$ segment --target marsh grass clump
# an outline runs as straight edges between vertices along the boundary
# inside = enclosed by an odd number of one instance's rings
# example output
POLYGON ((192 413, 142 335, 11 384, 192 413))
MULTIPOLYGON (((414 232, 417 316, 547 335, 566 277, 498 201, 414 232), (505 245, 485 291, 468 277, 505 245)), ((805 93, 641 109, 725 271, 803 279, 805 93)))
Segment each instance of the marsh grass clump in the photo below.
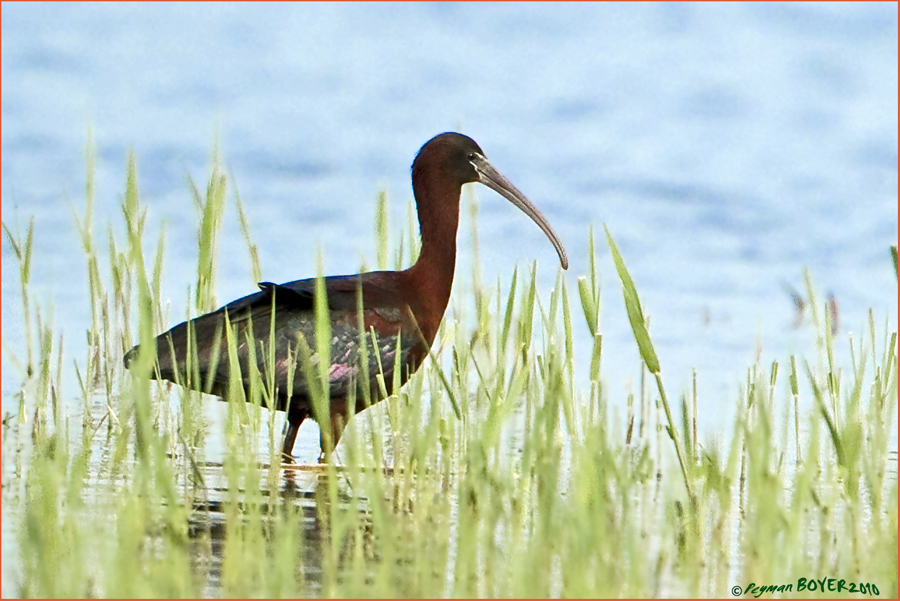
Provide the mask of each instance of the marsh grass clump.
MULTIPOLYGON (((539 289, 536 266, 513 272, 508 281, 485 282, 479 270, 474 198, 468 198, 474 256, 469 273, 458 272, 456 292, 427 362, 394 397, 353 418, 327 466, 280 466, 280 417, 266 407, 273 393, 264 373, 251 373, 248 393, 235 381, 221 423, 210 421, 204 409, 212 396, 125 373, 121 355, 136 343, 145 344, 170 324, 160 297, 166 236, 145 231, 148 208, 140 199, 136 161, 129 157, 119 226, 108 225, 102 251, 94 231, 93 155, 89 149, 84 210, 73 215, 86 265, 85 298, 92 315, 83 356, 63 357, 61 332, 29 293, 32 240, 43 233, 32 219, 24 233, 4 222, 5 237, 18 263, 26 336, 23 356, 3 348, 19 371, 18 410, 3 419, 3 520, 14 541, 4 547, 4 586, 21 596, 186 597, 395 597, 574 597, 727 596, 739 585, 743 596, 757 596, 759 586, 784 597, 846 593, 811 587, 819 579, 842 579, 867 595, 897 596, 897 489, 896 462, 897 339, 874 309, 860 339, 835 340, 826 310, 820 313, 809 274, 807 284, 818 338, 815 358, 791 357, 748 366, 745 384, 735 393, 737 420, 711 442, 696 439, 697 409, 724 399, 669 398, 647 326, 647 314, 610 232, 605 232, 649 385, 624 400, 628 415, 617 419, 600 368, 606 347, 600 325, 599 251, 589 235, 589 270, 572 290, 560 272, 551 290, 539 289), (574 351, 574 331, 587 326, 592 346, 584 364, 574 351), (64 390, 62 370, 74 366, 78 390, 64 390), (835 347, 849 344, 851 365, 837 365, 835 347), (225 431, 224 447, 209 445, 212 429, 225 431)), ((230 198, 227 179, 214 159, 207 186, 188 185, 198 216, 198 277, 184 296, 193 315, 214 309, 217 241, 230 198)), ((392 245, 385 195, 377 199, 377 267, 408 265, 418 252, 414 214, 392 245)), ((237 213, 257 280, 261 272, 246 210, 236 197, 237 213)), ((154 370, 154 357, 142 353, 139 374, 154 370)))

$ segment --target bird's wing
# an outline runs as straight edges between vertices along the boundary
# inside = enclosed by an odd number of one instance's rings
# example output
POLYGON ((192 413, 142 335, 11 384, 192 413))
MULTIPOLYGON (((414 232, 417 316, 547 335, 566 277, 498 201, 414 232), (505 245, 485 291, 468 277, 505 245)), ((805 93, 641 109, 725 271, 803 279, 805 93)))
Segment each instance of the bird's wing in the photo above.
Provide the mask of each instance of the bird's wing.
MULTIPOLYGON (((255 293, 230 302, 209 315, 218 314, 220 320, 227 311, 231 322, 239 322, 251 318, 255 320, 270 314, 274 295, 278 310, 288 310, 294 312, 314 311, 316 278, 312 278, 279 284, 268 282, 259 282, 260 292, 255 293)), ((348 310, 356 308, 356 292, 358 276, 334 276, 325 278, 329 310, 348 310)))
MULTIPOLYGON (((316 278, 279 284, 264 282, 259 284, 261 291, 233 301, 212 312, 177 325, 157 338, 157 346, 160 377, 184 384, 187 372, 196 370, 200 381, 189 385, 193 388, 207 389, 213 383, 212 391, 228 382, 227 347, 224 333, 225 317, 238 332, 245 332, 252 322, 253 337, 269 342, 270 323, 275 325, 274 340, 282 355, 289 346, 296 345, 296 336, 299 331, 312 343, 314 336, 314 305, 316 278), (188 369, 188 348, 197 359, 189 361, 195 368, 188 369), (275 310, 275 321, 271 322, 273 306, 275 310)), ((325 281, 329 309, 332 313, 332 333, 336 340, 331 353, 336 365, 353 362, 359 337, 357 314, 359 286, 363 289, 363 312, 366 330, 372 325, 386 337, 378 342, 385 360, 391 355, 396 343, 389 332, 404 329, 403 348, 408 350, 419 342, 414 329, 401 327, 406 318, 391 278, 384 271, 359 275, 327 277, 325 281)), ((236 340, 241 364, 247 361, 246 334, 239 333, 236 340)), ((126 355, 126 365, 136 354, 136 347, 126 355)), ((295 382, 295 393, 303 383, 299 377, 295 382)), ((345 373, 339 368, 334 375, 345 373)))
MULTIPOLYGON (((324 278, 328 307, 332 311, 355 311, 358 306, 357 292, 362 289, 362 306, 364 310, 373 310, 398 304, 398 296, 393 281, 389 276, 393 272, 369 272, 362 274, 339 276, 332 276, 324 278)), ((271 305, 271 295, 275 294, 279 306, 283 304, 293 310, 314 310, 316 277, 279 284, 264 281, 258 284, 262 292, 233 302, 226 306, 230 314, 245 307, 242 301, 249 300, 252 307, 264 300, 266 305, 271 305), (264 294, 263 299, 254 299, 258 294, 264 294)))

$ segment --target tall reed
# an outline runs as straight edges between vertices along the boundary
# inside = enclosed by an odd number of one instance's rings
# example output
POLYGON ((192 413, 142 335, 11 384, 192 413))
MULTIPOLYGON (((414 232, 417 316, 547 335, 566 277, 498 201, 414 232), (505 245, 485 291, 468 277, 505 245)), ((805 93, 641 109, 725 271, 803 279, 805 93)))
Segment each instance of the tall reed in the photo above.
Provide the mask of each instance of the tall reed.
MULTIPOLYGON (((610 389, 599 376, 604 351, 598 266, 606 262, 589 231, 589 272, 578 279, 575 300, 561 272, 550 290, 539 287, 536 264, 489 284, 479 270, 474 196, 466 196, 474 254, 426 363, 397 394, 354 418, 336 450, 326 441, 328 466, 316 471, 279 466, 280 418, 266 408, 274 392, 264 373, 253 372, 249 392, 234 382, 223 423, 208 422, 203 409, 211 397, 125 372, 121 356, 135 341, 145 345, 170 324, 159 295, 166 238, 160 230, 152 256, 144 255, 148 206, 141 202, 135 157, 129 157, 121 213, 124 236, 108 228, 105 276, 94 231, 93 153, 89 145, 84 212, 74 217, 87 267, 85 297, 92 315, 83 356, 74 358, 79 390, 62 390, 61 335, 29 293, 32 239, 44 234, 32 219, 25 234, 2 224, 19 267, 26 337, 25 356, 10 356, 22 383, 18 414, 3 418, 4 520, 14 521, 14 593, 24 596, 267 596, 481 596, 500 597, 715 596, 755 594, 753 586, 787 596, 823 594, 808 584, 827 577, 864 585, 869 595, 897 596, 897 495, 895 428, 897 381, 897 335, 871 310, 868 330, 859 340, 836 341, 828 321, 815 316, 821 342, 815 358, 793 357, 748 367, 745 385, 733 396, 738 415, 730 430, 701 445, 694 427, 697 410, 726 400, 683 396, 680 406, 671 404, 647 326, 647 313, 609 230, 606 236, 644 366, 658 386, 628 397, 625 420, 610 418, 610 389), (593 345, 583 364, 572 348, 576 328, 587 327, 593 345), (839 366, 833 352, 836 344, 850 344, 852 365, 839 366), (207 436, 214 427, 225 430, 225 449, 210 449, 207 436), (799 399, 813 399, 813 411, 801 415, 799 399)), ((198 276, 185 296, 193 313, 214 309, 217 239, 228 213, 229 185, 215 155, 206 188, 188 185, 198 213, 198 276)), ((418 250, 413 213, 392 244, 386 197, 377 201, 375 266, 408 265, 418 250)), ((237 214, 257 278, 262 273, 245 208, 236 197, 237 214)), ((327 385, 313 385, 317 415, 327 415, 327 385)), ((149 374, 155 358, 143 352, 134 371, 149 374)), ((329 338, 327 314, 320 311, 316 337, 329 338)), ((309 369, 308 379, 319 382, 326 374, 309 369)))

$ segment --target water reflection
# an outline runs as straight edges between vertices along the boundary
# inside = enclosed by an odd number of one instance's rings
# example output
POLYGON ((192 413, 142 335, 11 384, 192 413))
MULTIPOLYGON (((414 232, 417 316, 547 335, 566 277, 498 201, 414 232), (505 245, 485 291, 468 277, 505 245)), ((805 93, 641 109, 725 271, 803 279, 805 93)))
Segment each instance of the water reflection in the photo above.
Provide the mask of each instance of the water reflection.
MULTIPOLYGON (((265 478, 261 478, 263 502, 252 510, 264 516, 290 511, 297 520, 298 526, 295 539, 302 555, 297 569, 302 572, 301 581, 306 584, 308 596, 317 596, 321 586, 322 562, 321 543, 325 534, 320 517, 319 500, 325 497, 327 472, 319 466, 295 466, 281 471, 280 489, 273 493, 265 488, 265 478)), ((220 597, 222 588, 221 575, 227 535, 228 487, 221 463, 209 462, 202 466, 208 499, 194 502, 191 516, 188 522, 188 534, 193 541, 191 549, 192 569, 199 576, 205 576, 204 597, 220 597)), ((233 509, 239 515, 245 513, 246 506, 240 500, 233 509)), ((260 474, 265 474, 270 467, 262 465, 260 474)))

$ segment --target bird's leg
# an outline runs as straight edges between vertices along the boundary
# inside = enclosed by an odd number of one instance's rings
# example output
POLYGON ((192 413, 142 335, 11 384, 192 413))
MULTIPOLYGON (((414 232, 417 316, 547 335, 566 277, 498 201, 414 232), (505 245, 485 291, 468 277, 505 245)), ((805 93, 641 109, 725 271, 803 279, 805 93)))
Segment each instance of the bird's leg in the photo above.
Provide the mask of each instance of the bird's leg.
POLYGON ((290 421, 285 421, 284 434, 285 435, 282 452, 282 459, 284 463, 294 463, 292 452, 296 437, 300 424, 290 421))
MULTIPOLYGON (((344 411, 346 406, 346 402, 336 402, 332 400, 330 420, 331 436, 332 444, 331 448, 333 452, 336 448, 343 431, 345 423, 345 415, 344 411)), ((320 452, 319 463, 325 463, 325 455, 326 443, 325 432, 320 429, 320 452)))
POLYGON ((286 419, 284 427, 284 440, 282 452, 282 458, 285 463, 293 463, 294 459, 292 453, 298 431, 302 423, 307 418, 307 412, 289 412, 286 419))

